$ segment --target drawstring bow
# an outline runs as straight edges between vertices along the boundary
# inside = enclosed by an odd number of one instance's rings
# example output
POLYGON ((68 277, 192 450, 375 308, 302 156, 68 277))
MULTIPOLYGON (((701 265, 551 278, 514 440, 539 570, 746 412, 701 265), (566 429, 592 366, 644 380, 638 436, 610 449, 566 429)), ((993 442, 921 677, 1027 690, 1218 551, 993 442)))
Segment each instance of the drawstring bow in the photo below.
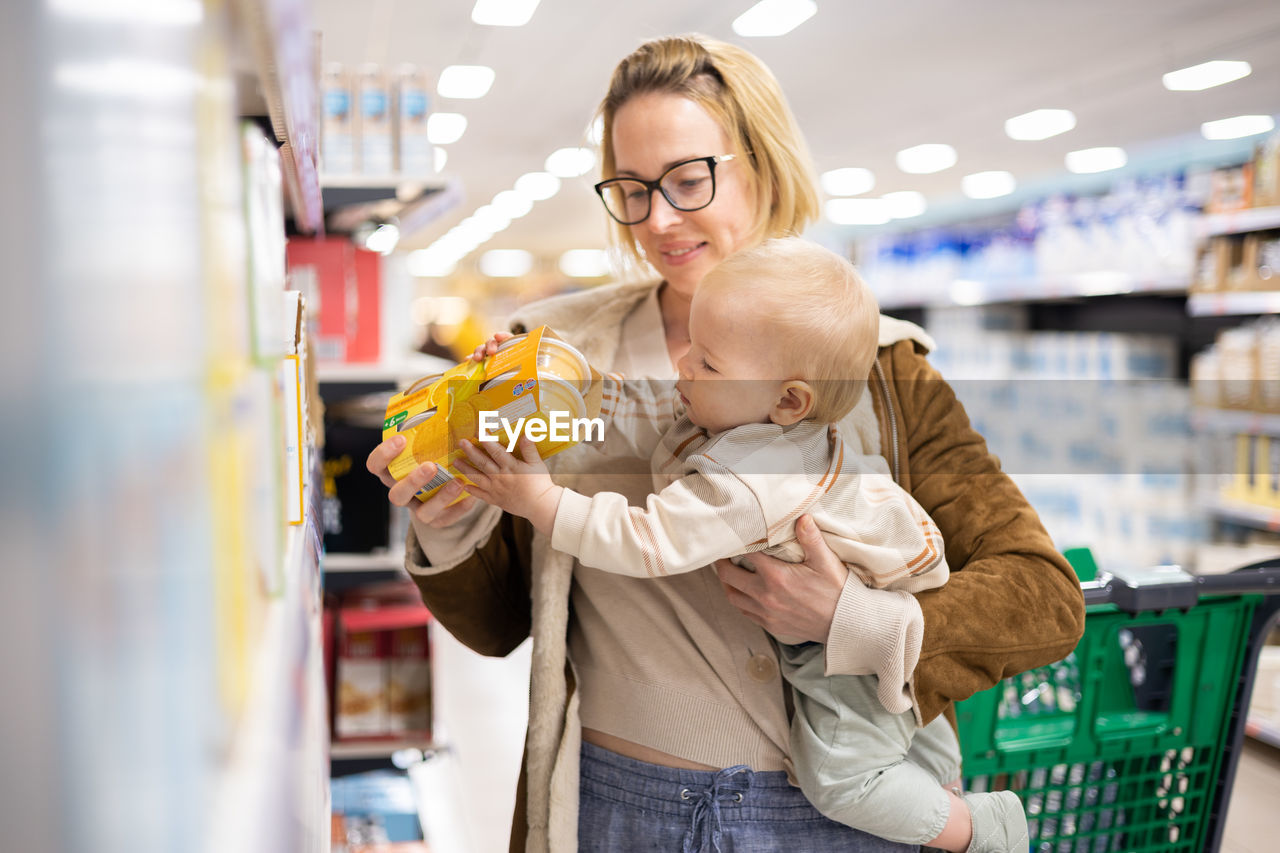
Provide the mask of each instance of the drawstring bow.
POLYGON ((682 853, 696 853, 708 850, 721 853, 720 841, 722 833, 720 807, 722 803, 742 803, 744 792, 750 789, 752 773, 747 765, 738 765, 718 771, 713 778, 711 785, 703 791, 696 791, 686 788, 681 791, 681 799, 693 801, 693 818, 689 832, 685 836, 682 853))

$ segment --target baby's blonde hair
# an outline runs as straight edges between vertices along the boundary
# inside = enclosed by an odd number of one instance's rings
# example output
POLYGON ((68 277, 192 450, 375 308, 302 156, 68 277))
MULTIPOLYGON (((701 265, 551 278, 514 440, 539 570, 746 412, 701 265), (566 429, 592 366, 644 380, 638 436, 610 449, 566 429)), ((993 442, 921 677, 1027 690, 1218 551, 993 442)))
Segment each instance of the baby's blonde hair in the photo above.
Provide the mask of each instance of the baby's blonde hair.
MULTIPOLYGON (((813 164, 805 141, 775 77, 757 57, 742 48, 697 34, 649 40, 620 62, 613 73, 607 93, 598 110, 603 122, 601 149, 603 178, 616 176, 616 160, 612 134, 617 111, 634 97, 650 93, 675 94, 698 104, 718 123, 729 139, 731 151, 712 151, 706 155, 735 154, 746 166, 756 200, 756 217, 749 242, 799 233, 820 214, 813 164)), ((611 240, 635 261, 644 259, 629 227, 611 221, 611 240)))
POLYGON ((700 298, 722 290, 765 317, 766 328, 781 357, 788 378, 804 379, 814 388, 815 404, 808 418, 821 423, 836 423, 853 409, 864 390, 878 347, 879 309, 874 296, 850 261, 810 241, 791 237, 770 239, 756 246, 734 253, 711 270, 698 288, 700 298))

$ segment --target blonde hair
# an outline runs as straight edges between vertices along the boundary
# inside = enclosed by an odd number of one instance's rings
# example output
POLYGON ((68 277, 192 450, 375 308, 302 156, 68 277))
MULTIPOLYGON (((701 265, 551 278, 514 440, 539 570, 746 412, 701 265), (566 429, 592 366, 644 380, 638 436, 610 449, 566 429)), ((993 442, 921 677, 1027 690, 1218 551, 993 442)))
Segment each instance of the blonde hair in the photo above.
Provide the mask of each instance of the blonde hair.
POLYGON ((815 243, 793 237, 768 240, 754 247, 735 252, 710 271, 699 289, 699 296, 723 290, 767 319, 768 333, 780 351, 785 368, 814 387, 815 405, 807 419, 822 423, 836 423, 855 407, 866 385, 878 347, 879 309, 873 294, 850 262, 815 243))
MULTIPOLYGON (((651 93, 675 94, 698 104, 720 125, 730 140, 732 151, 707 154, 735 153, 746 166, 757 205, 750 241, 799 233, 820 214, 815 174, 808 148, 775 77, 757 57, 739 47, 696 34, 648 40, 618 64, 598 112, 603 121, 602 174, 610 178, 617 172, 612 133, 617 111, 633 97, 651 93)), ((629 228, 611 221, 611 238, 624 254, 637 261, 645 260, 629 228)))

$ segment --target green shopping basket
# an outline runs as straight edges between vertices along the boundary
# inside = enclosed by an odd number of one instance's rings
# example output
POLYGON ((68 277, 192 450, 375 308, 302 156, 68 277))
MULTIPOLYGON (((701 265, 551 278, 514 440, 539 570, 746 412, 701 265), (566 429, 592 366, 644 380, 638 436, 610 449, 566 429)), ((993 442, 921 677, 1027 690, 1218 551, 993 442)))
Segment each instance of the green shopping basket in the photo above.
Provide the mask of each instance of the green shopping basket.
POLYGON ((1020 796, 1027 813, 1032 850, 1041 853, 1103 853, 1107 851, 1218 851, 1260 650, 1280 608, 1280 563, 1277 559, 1218 576, 1192 576, 1172 567, 1085 583, 1086 630, 1075 651, 1059 663, 1020 674, 956 705, 968 791, 1012 790, 1020 796))

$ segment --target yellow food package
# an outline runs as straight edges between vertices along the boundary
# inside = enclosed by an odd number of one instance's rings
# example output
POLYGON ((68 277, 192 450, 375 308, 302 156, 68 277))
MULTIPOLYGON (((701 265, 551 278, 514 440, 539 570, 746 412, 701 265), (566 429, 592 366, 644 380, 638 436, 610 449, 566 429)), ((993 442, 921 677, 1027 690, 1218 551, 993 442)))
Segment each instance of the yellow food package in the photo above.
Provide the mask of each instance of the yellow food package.
POLYGON ((544 326, 503 342, 496 353, 480 362, 465 361, 440 375, 424 377, 390 398, 383 427, 384 440, 401 433, 409 439, 405 448, 389 465, 390 473, 399 481, 426 461, 439 465, 436 475, 416 496, 423 501, 453 478, 467 479, 453 466, 462 455, 458 441, 498 441, 505 447, 514 446, 514 437, 521 434, 532 438, 544 459, 592 435, 603 437, 603 423, 599 421, 602 376, 572 347, 544 326))

